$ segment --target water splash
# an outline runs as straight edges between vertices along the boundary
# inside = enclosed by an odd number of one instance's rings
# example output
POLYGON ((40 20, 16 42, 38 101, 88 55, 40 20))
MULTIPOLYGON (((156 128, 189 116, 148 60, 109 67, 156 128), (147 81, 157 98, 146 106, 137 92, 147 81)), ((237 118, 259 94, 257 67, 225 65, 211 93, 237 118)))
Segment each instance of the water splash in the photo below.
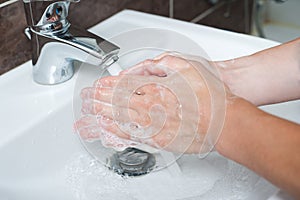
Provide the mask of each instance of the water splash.
POLYGON ((69 164, 65 167, 65 171, 66 177, 65 176, 66 183, 69 187, 72 193, 76 199, 85 200, 95 200, 103 197, 104 198, 111 196, 112 194, 116 194, 127 193, 124 189, 124 179, 120 176, 111 171, 90 156, 86 154, 80 154, 72 158, 69 164))
POLYGON ((190 156, 185 155, 179 159, 178 163, 182 171, 180 176, 175 176, 166 169, 153 172, 147 175, 136 177, 123 177, 111 171, 93 158, 87 154, 79 154, 71 158, 69 162, 65 167, 65 178, 66 184, 74 196, 74 199, 87 200, 105 199, 126 200, 147 200, 158 199, 171 200, 175 199, 218 200, 226 199, 227 200, 245 200, 253 191, 260 178, 253 172, 237 164, 222 157, 215 153, 213 153, 202 160, 194 159, 198 156, 190 156))

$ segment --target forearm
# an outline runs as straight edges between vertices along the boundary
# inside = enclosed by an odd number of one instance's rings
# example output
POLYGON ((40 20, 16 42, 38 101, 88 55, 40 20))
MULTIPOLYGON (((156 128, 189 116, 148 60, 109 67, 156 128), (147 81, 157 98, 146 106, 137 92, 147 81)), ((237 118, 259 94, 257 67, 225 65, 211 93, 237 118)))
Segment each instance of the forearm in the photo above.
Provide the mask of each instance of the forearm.
POLYGON ((237 99, 233 104, 228 105, 226 120, 224 129, 216 145, 217 151, 226 157, 246 166, 267 179, 279 187, 284 189, 290 193, 300 197, 300 158, 299 154, 300 150, 300 125, 295 124, 268 114, 258 109, 253 105, 241 99, 237 99))
POLYGON ((300 99, 300 38, 291 42, 268 49, 249 56, 222 62, 217 62, 221 72, 221 77, 223 80, 229 87, 233 93, 246 99, 256 105, 261 105, 274 103, 297 99, 300 99))

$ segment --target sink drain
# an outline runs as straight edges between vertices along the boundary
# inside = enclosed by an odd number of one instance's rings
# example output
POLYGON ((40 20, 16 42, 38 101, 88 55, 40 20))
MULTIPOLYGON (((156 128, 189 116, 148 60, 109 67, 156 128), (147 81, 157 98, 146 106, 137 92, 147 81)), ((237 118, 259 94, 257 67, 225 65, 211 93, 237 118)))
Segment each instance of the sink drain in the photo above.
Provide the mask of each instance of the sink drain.
POLYGON ((130 176, 137 176, 149 173, 154 167, 156 162, 155 157, 151 154, 147 152, 134 148, 126 148, 124 151, 115 153, 110 159, 109 162, 109 168, 113 170, 117 173, 121 175, 130 176))

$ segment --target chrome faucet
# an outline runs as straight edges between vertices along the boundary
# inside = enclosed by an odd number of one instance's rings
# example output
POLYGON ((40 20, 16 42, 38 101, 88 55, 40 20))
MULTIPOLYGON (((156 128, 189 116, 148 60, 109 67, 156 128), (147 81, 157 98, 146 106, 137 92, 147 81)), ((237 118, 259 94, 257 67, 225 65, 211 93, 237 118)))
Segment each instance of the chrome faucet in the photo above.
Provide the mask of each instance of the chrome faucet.
POLYGON ((85 62, 88 56, 93 58, 89 58, 91 64, 100 65, 103 67, 108 67, 118 59, 119 47, 112 43, 102 38, 87 31, 71 26, 70 22, 67 19, 69 6, 71 2, 77 3, 81 0, 23 0, 28 26, 25 30, 26 35, 31 39, 32 47, 33 80, 40 84, 50 85, 64 82, 70 79, 74 73, 74 61, 77 60, 85 62))

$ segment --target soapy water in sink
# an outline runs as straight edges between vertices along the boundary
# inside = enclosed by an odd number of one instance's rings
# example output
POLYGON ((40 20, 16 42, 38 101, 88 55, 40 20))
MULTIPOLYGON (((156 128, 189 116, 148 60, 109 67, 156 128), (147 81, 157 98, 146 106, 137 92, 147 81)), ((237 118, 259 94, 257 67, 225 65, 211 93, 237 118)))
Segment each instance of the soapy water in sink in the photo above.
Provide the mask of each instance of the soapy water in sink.
MULTIPOLYGON (((146 175, 138 177, 122 177, 110 170, 101 163, 91 156, 87 154, 83 154, 73 157, 65 168, 66 182, 75 198, 80 200, 113 199, 143 200, 154 199, 162 199, 166 200, 170 199, 200 199, 211 200, 224 199, 245 200, 253 192, 255 185, 260 179, 257 175, 245 168, 212 152, 209 156, 202 160, 191 158, 191 156, 183 156, 174 164, 162 170, 154 170, 146 175)), ((171 160, 175 160, 173 154, 163 152, 160 157, 166 164, 171 160)), ((106 140, 102 137, 101 141, 103 146, 108 146, 110 140, 106 140)), ((89 151, 93 156, 107 158, 102 154, 98 155, 97 152, 89 151)), ((138 146, 142 149, 151 153, 150 149, 143 146, 138 146)), ((126 148, 126 145, 121 147, 126 148)), ((126 126, 122 128, 126 129, 126 126)))
POLYGON ((201 199, 210 200, 225 199, 244 200, 252 192, 256 184, 260 178, 255 174, 247 169, 212 152, 213 155, 209 155, 205 160, 201 160, 201 165, 191 156, 184 156, 177 161, 181 167, 182 172, 180 176, 170 174, 167 169, 162 170, 138 177, 123 177, 115 173, 104 166, 88 154, 79 154, 72 158, 65 168, 66 179, 66 184, 74 195, 75 199, 85 200, 108 199, 143 200, 162 199, 166 200, 171 199, 201 199))

